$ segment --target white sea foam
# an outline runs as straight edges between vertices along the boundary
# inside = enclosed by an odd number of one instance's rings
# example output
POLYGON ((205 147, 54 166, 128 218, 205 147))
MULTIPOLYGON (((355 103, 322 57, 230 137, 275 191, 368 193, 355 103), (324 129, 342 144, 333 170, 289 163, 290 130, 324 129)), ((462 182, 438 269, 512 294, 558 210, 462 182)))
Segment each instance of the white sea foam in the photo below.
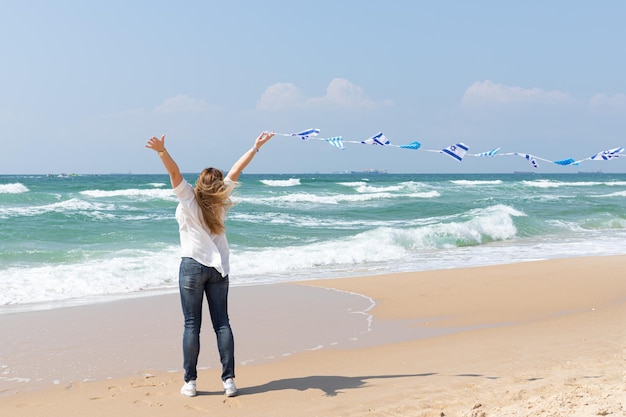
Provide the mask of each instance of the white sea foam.
POLYGON ((337 183, 340 185, 342 185, 348 187, 359 187, 367 184, 367 181, 363 180, 365 181, 342 182, 337 183))
POLYGON ((290 214, 279 211, 256 213, 242 213, 234 211, 229 214, 230 220, 240 222, 258 223, 280 225, 285 225, 315 229, 330 229, 339 230, 344 229, 388 227, 397 228, 429 225, 455 221, 460 218, 479 218, 502 215, 514 217, 527 216, 523 213, 507 205, 497 205, 481 209, 476 209, 464 214, 432 217, 419 217, 406 219, 380 218, 373 219, 356 217, 348 219, 344 218, 320 217, 298 214, 290 214))
POLYGON ((626 185, 626 182, 620 181, 606 181, 608 182, 600 181, 574 181, 570 182, 553 180, 540 179, 542 180, 522 181, 525 186, 540 188, 548 188, 571 187, 593 187, 606 185, 607 186, 622 186, 626 185))
POLYGON ((430 254, 433 250, 451 248, 468 245, 479 245, 487 241, 499 241, 515 238, 517 233, 512 217, 525 215, 509 206, 497 205, 492 207, 474 210, 454 220, 410 227, 380 227, 348 237, 321 242, 316 242, 301 246, 281 247, 279 251, 270 248, 253 251, 239 252, 235 250, 231 258, 239 274, 251 278, 258 282, 260 276, 272 280, 277 275, 297 274, 304 276, 311 274, 320 274, 320 268, 328 270, 336 269, 348 271, 358 270, 377 264, 387 264, 426 253, 430 254))
POLYGON ((0 218, 16 217, 21 216, 36 216, 51 212, 82 212, 86 215, 90 216, 97 212, 114 210, 115 206, 113 204, 101 203, 95 203, 75 198, 74 198, 60 202, 38 206, 16 207, 18 206, 0 207, 0 218))
POLYGON ((277 212, 267 212, 255 214, 231 212, 228 217, 234 221, 239 221, 253 223, 261 223, 270 225, 285 225, 315 229, 326 229, 331 228, 335 230, 345 229, 381 227, 393 227, 410 226, 430 223, 441 219, 424 218, 408 219, 403 220, 382 218, 378 219, 359 218, 347 219, 328 218, 326 217, 322 218, 311 216, 277 212))
POLYGON ((296 186, 301 184, 301 180, 298 178, 289 178, 291 179, 283 180, 260 180, 260 182, 266 185, 274 187, 287 187, 296 186))
POLYGON ((535 180, 531 181, 522 181, 522 184, 529 187, 544 188, 555 188, 559 187, 564 184, 562 183, 557 181, 549 180, 535 180))
POLYGON ((413 181, 401 182, 393 185, 381 186, 372 185, 365 181, 359 181, 355 182, 341 182, 337 184, 352 188, 359 193, 383 193, 404 192, 406 191, 414 193, 423 194, 426 189, 430 189, 433 187, 429 187, 422 183, 413 181))
POLYGON ((29 192, 29 190, 27 187, 20 183, 12 183, 8 184, 0 184, 0 194, 17 194, 29 192))
MULTIPOLYGON (((510 236, 517 241, 514 245, 497 240, 486 244, 458 246, 436 242, 437 234, 443 230, 451 236, 476 238, 479 234, 469 228, 455 225, 447 228, 432 227, 421 230, 406 230, 378 229, 353 238, 309 245, 302 247, 283 247, 278 250, 269 248, 253 252, 248 251, 241 253, 234 250, 231 259, 232 267, 231 284, 236 285, 248 285, 281 281, 315 279, 329 277, 363 275, 394 272, 442 269, 511 263, 543 259, 622 254, 626 251, 626 230, 617 234, 587 233, 588 240, 578 238, 540 241, 536 239, 526 240, 510 236), (431 244, 430 248, 420 246, 431 244), (404 247, 413 244, 412 248, 404 247)), ((503 238, 514 230, 507 224, 503 224, 504 230, 499 232, 503 238)))
POLYGON ((605 198, 620 197, 626 197, 626 191, 618 191, 620 192, 616 192, 607 194, 591 196, 591 197, 602 198, 607 197, 605 198))
POLYGON ((80 194, 86 196, 94 198, 126 197, 135 199, 139 199, 143 201, 153 199, 159 199, 175 201, 176 197, 171 189, 167 188, 168 189, 134 189, 112 190, 89 190, 81 191, 80 194))
POLYGON ((246 202, 258 204, 274 205, 278 203, 298 204, 299 203, 330 204, 338 204, 346 202, 363 202, 375 200, 405 198, 424 198, 422 199, 437 198, 441 194, 437 191, 433 190, 429 191, 404 194, 397 194, 385 192, 350 194, 330 194, 326 195, 307 193, 293 193, 279 196, 254 198, 244 197, 235 197, 234 201, 246 202))
POLYGON ((343 185, 352 188, 356 191, 360 193, 385 193, 401 191, 405 188, 402 184, 393 185, 389 186, 373 186, 368 184, 367 182, 361 181, 362 182, 357 182, 339 183, 339 185, 343 185))
POLYGON ((493 185, 499 185, 503 183, 503 181, 501 180, 451 180, 450 182, 456 185, 467 186, 472 186, 493 185))
POLYGON ((34 266, 27 269, 16 267, 1 270, 2 278, 0 282, 0 305, 9 305, 69 300, 97 296, 132 293, 157 288, 174 288, 177 281, 178 255, 178 247, 171 247, 161 252, 133 251, 122 251, 114 252, 102 259, 91 259, 77 263, 69 263, 34 266))
POLYGON ((583 226, 577 223, 569 221, 561 220, 546 220, 546 224, 556 229, 577 232, 582 232, 586 230, 583 226))

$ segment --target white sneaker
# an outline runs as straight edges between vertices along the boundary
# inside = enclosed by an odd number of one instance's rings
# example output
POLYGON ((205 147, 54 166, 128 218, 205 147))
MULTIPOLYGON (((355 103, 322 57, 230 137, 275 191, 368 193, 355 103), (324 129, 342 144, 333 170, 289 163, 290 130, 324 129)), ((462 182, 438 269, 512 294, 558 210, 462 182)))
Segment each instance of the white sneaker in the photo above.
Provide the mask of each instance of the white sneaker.
POLYGON ((185 382, 180 391, 182 395, 184 395, 188 397, 195 397, 197 394, 196 385, 196 381, 194 380, 190 380, 192 381, 185 382))
POLYGON ((229 378, 222 382, 224 383, 223 384, 226 397, 233 397, 237 395, 237 389, 234 381, 233 378, 229 378))

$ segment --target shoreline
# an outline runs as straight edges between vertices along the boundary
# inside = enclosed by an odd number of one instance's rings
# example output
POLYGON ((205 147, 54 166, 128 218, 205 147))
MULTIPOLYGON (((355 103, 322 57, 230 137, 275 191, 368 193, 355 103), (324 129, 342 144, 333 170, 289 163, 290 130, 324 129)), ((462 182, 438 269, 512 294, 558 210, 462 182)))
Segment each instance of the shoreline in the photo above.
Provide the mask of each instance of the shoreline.
MULTIPOLYGON (((378 415, 528 415, 547 416, 556 409, 563 415, 607 415, 624 410, 617 391, 623 388, 626 283, 621 279, 626 255, 604 257, 573 258, 469 268, 328 279, 232 288, 231 315, 237 348, 237 381, 241 395, 230 400, 222 397, 213 332, 204 324, 201 364, 198 388, 203 395, 188 400, 178 393, 181 380, 179 342, 182 328, 177 295, 146 297, 130 316, 121 302, 46 311, 31 316, 51 316, 63 309, 82 324, 98 317, 109 326, 91 330, 91 339, 77 340, 74 333, 50 335, 33 351, 58 361, 66 354, 76 360, 76 350, 63 351, 53 342, 61 337, 68 346, 76 342, 99 359, 107 352, 118 359, 120 374, 93 381, 65 381, 28 391, 0 390, 0 413, 18 416, 36 416, 45 408, 48 415, 109 415, 117 410, 132 410, 132 415, 171 416, 185 409, 195 415, 207 412, 231 415, 292 415, 294 409, 301 409, 304 415, 367 415, 366 410, 377 410, 378 415), (145 334, 133 337, 132 316, 145 334), (148 334, 149 322, 158 318, 157 333, 148 334), (59 414, 65 405, 74 410, 59 414), (111 333, 121 336, 118 341, 111 339, 111 333), (585 409, 590 414, 573 414, 585 409), (92 409, 99 402, 97 413, 92 409)), ((23 346, 24 320, 9 332, 23 346)), ((0 316, 3 328, 9 316, 19 323, 24 314, 0 316)), ((74 361, 79 371, 86 369, 74 361)))
MULTIPOLYGON (((10 304, 0 306, 0 318, 6 315, 21 314, 50 311, 69 308, 86 307, 102 304, 106 304, 162 296, 178 296, 178 287, 162 287, 127 293, 118 293, 86 296, 82 298, 73 298, 58 300, 43 301, 25 304, 10 304)), ((488 263, 441 269, 441 268, 410 271, 402 270, 383 272, 377 269, 360 273, 352 273, 335 276, 309 277, 298 279, 280 279, 276 281, 265 281, 256 283, 252 281, 245 281, 241 283, 231 281, 230 289, 249 287, 261 287, 265 286, 298 284, 305 285, 311 283, 392 275, 412 274, 454 270, 465 270, 477 268, 484 268, 540 262, 561 261, 575 259, 614 257, 622 256, 622 254, 594 255, 582 255, 568 257, 533 258, 516 260, 505 263, 488 263)))

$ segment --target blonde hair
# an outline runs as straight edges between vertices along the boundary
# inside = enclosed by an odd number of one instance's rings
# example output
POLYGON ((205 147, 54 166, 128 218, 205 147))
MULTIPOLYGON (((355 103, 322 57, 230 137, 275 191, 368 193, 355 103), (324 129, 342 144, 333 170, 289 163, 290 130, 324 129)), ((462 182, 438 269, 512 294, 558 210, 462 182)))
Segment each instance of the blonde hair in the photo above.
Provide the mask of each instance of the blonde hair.
POLYGON ((224 182, 224 175, 221 170, 214 168, 205 168, 200 174, 197 180, 195 190, 196 199, 202 212, 202 219, 206 227, 214 234, 223 234, 225 230, 224 220, 226 212, 232 207, 232 202, 230 198, 231 189, 224 182))

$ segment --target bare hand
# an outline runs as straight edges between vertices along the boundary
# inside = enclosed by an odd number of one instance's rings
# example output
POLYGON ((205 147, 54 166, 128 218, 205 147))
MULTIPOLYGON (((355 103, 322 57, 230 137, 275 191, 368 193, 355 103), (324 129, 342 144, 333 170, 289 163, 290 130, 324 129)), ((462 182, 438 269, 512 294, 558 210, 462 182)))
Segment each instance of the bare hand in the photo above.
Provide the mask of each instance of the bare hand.
POLYGON ((152 149, 158 152, 161 152, 165 151, 165 146, 164 142, 165 138, 165 135, 162 135, 160 139, 159 139, 155 137, 150 138, 145 146, 147 148, 152 149))
POLYGON ((257 150, 273 137, 275 134, 274 132, 270 132, 264 131, 256 138, 254 148, 258 149, 257 150))

